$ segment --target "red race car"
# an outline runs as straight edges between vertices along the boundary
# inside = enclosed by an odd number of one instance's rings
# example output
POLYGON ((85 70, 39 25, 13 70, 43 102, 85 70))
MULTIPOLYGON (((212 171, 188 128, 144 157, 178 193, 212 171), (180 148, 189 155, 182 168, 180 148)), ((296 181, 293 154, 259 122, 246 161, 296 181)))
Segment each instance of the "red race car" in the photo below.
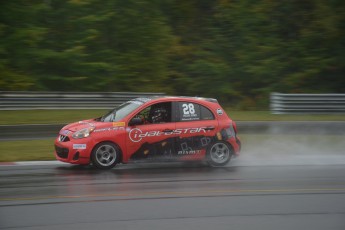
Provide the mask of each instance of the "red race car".
POLYGON ((179 160, 206 160, 211 166, 222 166, 228 163, 233 155, 238 155, 241 148, 241 143, 237 135, 236 123, 229 118, 216 99, 193 97, 150 97, 146 98, 137 98, 124 103, 100 118, 76 122, 63 127, 55 141, 55 155, 58 160, 74 164, 91 164, 101 169, 111 169, 118 163, 126 163, 144 160, 174 161, 179 160))

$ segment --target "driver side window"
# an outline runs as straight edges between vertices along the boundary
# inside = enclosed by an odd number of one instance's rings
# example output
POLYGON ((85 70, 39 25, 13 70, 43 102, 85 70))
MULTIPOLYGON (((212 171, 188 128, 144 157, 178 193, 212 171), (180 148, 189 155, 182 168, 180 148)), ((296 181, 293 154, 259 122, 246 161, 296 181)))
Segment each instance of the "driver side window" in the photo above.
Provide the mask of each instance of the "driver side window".
POLYGON ((134 118, 131 120, 140 118, 141 120, 141 125, 146 124, 157 124, 171 122, 172 117, 171 112, 171 102, 165 102, 163 103, 158 103, 145 108, 136 115, 135 114, 134 118))

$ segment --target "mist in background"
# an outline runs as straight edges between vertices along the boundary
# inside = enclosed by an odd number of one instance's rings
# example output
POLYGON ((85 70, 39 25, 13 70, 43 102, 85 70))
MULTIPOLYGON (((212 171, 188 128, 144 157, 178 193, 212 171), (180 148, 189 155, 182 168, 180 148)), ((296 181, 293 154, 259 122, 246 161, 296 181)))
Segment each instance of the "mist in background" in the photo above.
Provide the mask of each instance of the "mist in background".
POLYGON ((43 91, 109 91, 162 92, 175 95, 208 96, 218 98, 222 104, 226 103, 238 109, 268 109, 269 92, 302 93, 345 93, 345 29, 345 2, 340 0, 325 1, 306 0, 262 1, 198 0, 185 1, 181 0, 147 1, 131 0, 12 0, 1 2, 0 13, 0 91, 26 90, 43 91))

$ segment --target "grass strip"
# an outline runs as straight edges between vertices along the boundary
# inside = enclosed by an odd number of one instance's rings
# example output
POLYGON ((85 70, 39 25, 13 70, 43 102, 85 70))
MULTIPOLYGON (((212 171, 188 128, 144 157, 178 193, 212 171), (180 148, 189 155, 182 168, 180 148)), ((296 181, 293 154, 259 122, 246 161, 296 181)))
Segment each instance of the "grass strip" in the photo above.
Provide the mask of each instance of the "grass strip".
POLYGON ((93 118, 100 117, 108 111, 106 110, 23 110, 19 111, 0 111, 0 125, 5 125, 26 124, 63 124, 93 118))
POLYGON ((51 160, 55 160, 54 151, 54 139, 46 139, 42 140, 32 140, 10 141, 0 141, 0 162, 30 161, 51 160))

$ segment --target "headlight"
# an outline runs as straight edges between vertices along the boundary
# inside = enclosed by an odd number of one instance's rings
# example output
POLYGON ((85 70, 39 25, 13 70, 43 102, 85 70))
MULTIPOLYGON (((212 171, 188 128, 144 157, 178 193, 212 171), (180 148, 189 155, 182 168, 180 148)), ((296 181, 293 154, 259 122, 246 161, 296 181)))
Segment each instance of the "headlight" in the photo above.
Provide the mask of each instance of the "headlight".
POLYGON ((85 138, 89 136, 90 134, 94 129, 94 127, 88 127, 90 128, 85 128, 78 131, 73 134, 72 137, 75 139, 85 138))

